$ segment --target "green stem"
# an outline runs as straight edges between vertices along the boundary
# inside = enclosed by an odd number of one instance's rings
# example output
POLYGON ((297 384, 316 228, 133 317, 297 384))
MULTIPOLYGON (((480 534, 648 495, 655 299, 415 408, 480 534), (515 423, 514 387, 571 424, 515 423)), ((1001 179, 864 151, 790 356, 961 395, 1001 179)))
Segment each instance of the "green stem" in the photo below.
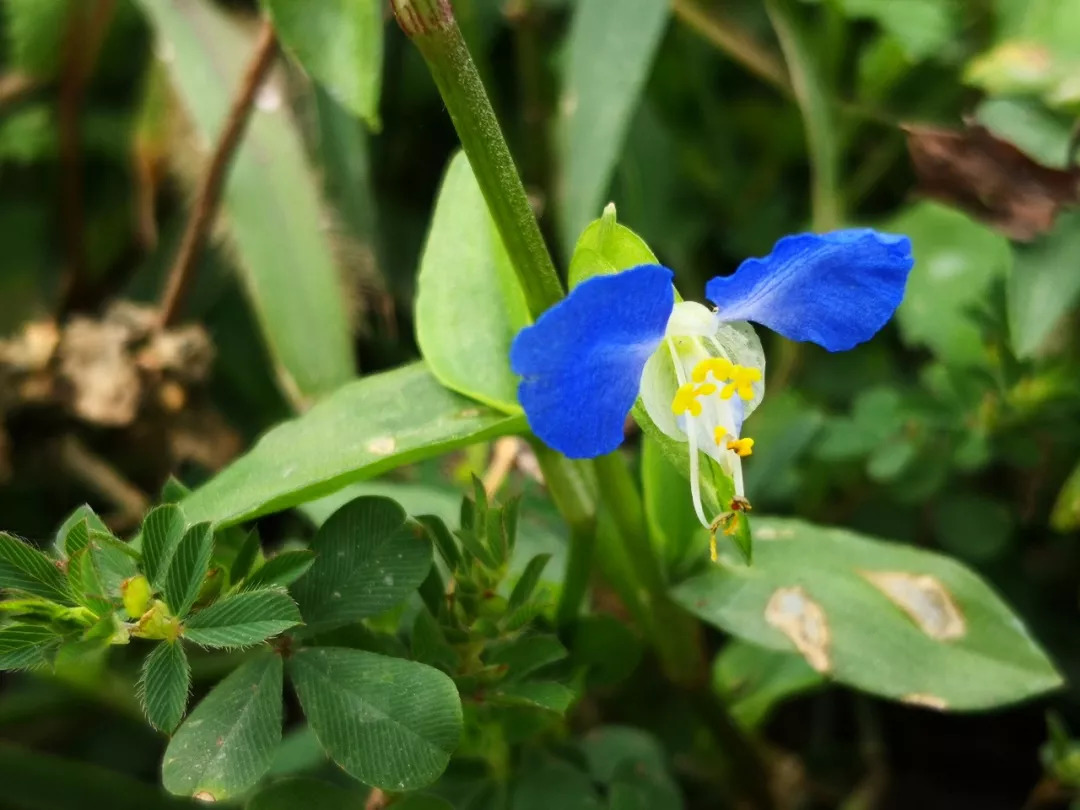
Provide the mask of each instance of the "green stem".
POLYGON ((503 241, 512 260, 532 315, 536 317, 563 297, 563 290, 517 170, 479 75, 453 14, 449 0, 392 0, 392 7, 401 28, 413 41, 426 61, 454 125, 503 241))

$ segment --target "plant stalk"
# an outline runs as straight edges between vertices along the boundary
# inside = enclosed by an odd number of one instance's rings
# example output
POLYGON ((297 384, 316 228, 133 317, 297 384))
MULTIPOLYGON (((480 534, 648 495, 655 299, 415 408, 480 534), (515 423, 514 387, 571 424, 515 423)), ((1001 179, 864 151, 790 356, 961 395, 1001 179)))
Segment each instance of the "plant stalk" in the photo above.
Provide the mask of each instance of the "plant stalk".
POLYGON ((392 7, 399 25, 415 44, 426 61, 454 125, 500 235, 510 256, 533 318, 537 317, 563 297, 563 289, 495 114, 452 11, 449 0, 392 0, 392 7))

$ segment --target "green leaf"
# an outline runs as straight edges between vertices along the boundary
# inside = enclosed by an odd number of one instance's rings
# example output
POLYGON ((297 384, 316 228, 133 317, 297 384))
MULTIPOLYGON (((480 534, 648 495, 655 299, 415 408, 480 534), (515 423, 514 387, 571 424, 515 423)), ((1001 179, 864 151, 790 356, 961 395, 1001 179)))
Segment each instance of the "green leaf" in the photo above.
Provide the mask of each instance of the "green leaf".
POLYGON ((1013 144, 1038 162, 1046 166, 1059 169, 1069 169, 1071 162, 1069 158, 1071 134, 1071 117, 1055 114, 1039 103, 1030 100, 1011 98, 988 98, 979 103, 975 111, 975 119, 996 136, 1013 144))
POLYGON ((443 772, 462 732, 462 710, 456 687, 446 675, 426 665, 355 650, 324 648, 301 649, 289 661, 289 673, 308 721, 330 757, 352 776, 369 785, 395 791, 413 790, 431 783, 443 772))
POLYGON ((668 769, 664 750, 654 737, 638 729, 613 725, 600 727, 589 732, 578 744, 586 759, 592 780, 607 786, 608 806, 611 810, 649 810, 653 808, 666 808, 670 810, 681 810, 684 804, 679 788, 668 769))
POLYGON ((581 234, 575 246, 569 269, 569 283, 571 288, 593 276, 609 274, 640 265, 658 263, 657 258, 642 238, 628 228, 618 223, 615 204, 609 203, 605 208, 601 217, 588 225, 581 234))
POLYGON ((174 617, 181 618, 185 617, 197 598, 201 587, 207 575, 213 550, 213 526, 208 522, 194 524, 184 533, 166 573, 163 591, 167 603, 174 617))
POLYGON ((641 471, 644 509, 650 536, 658 557, 669 575, 684 570, 689 562, 699 560, 709 543, 708 531, 701 526, 695 516, 689 483, 686 476, 673 466, 659 442, 650 435, 644 435, 642 444, 641 471))
POLYGON ((893 543, 871 540, 843 530, 822 528, 794 520, 760 519, 756 521, 757 554, 753 567, 743 567, 726 552, 719 564, 675 587, 673 597, 696 616, 752 643, 775 650, 798 650, 812 667, 840 682, 882 696, 921 705, 958 710, 977 710, 1013 703, 1058 687, 1062 678, 1015 615, 980 578, 960 564, 939 555, 893 543))
POLYGON ((307 0, 260 0, 273 21, 275 30, 286 49, 316 81, 323 85, 336 100, 364 119, 374 128, 379 127, 378 104, 382 70, 383 36, 383 15, 380 0, 322 0, 314 5, 307 0))
MULTIPOLYGON (((317 181, 306 161, 304 149, 286 101, 287 91, 276 79, 265 83, 242 142, 231 163, 222 201, 222 221, 227 224, 243 281, 285 393, 300 406, 353 378, 355 363, 341 280, 333 257, 317 181)), ((141 0, 140 5, 156 30, 161 50, 173 54, 166 64, 180 98, 202 138, 211 143, 219 136, 252 51, 253 41, 222 12, 209 3, 178 3, 141 0)))
POLYGON ((296 505, 402 465, 492 437, 522 431, 525 427, 524 417, 503 415, 445 389, 422 364, 413 364, 397 370, 370 376, 346 385, 299 418, 282 424, 265 434, 253 448, 184 501, 184 511, 190 520, 213 520, 217 525, 230 524, 296 505))
POLYGON ((906 234, 911 238, 915 263, 910 274, 904 297, 896 315, 902 336, 908 345, 928 347, 942 360, 955 365, 983 364, 985 353, 979 327, 969 310, 983 304, 992 284, 1007 273, 1012 263, 1007 240, 987 227, 972 220, 962 213, 934 202, 920 202, 884 225, 886 230, 906 234))
POLYGON ((315 552, 310 550, 291 550, 282 552, 270 558, 243 583, 243 589, 248 590, 255 589, 274 585, 287 587, 300 578, 311 568, 316 556, 315 552))
POLYGON ((222 598, 208 607, 193 614, 184 624, 183 637, 204 647, 225 648, 243 647, 257 644, 302 622, 296 605, 285 590, 276 588, 267 589, 246 591, 222 598))
POLYGON ((628 678, 635 670, 643 655, 643 643, 640 637, 624 623, 609 615, 597 614, 582 618, 576 625, 571 645, 572 659, 575 665, 589 667, 588 682, 591 687, 601 688, 614 686, 628 678))
POLYGON ((554 635, 524 635, 517 638, 489 647, 484 656, 485 663, 489 665, 501 665, 506 667, 505 678, 509 680, 521 679, 544 667, 567 658, 567 650, 554 635))
POLYGON ((432 563, 432 548, 425 531, 408 519, 401 507, 390 499, 378 497, 362 497, 351 502, 334 513, 319 530, 311 545, 317 557, 308 574, 293 585, 293 592, 308 627, 323 630, 380 613, 398 604, 417 588, 427 575, 432 563))
POLYGON ((237 583, 247 578, 260 554, 262 549, 260 536, 257 528, 253 528, 245 537, 230 568, 230 582, 237 583))
POLYGON ((522 771, 514 782, 510 810, 595 810, 605 807, 589 775, 565 760, 548 756, 522 771))
POLYGON ((825 681, 823 676, 812 668, 800 655, 784 652, 779 652, 735 639, 728 643, 714 661, 712 671, 712 684, 714 691, 723 698, 734 718, 745 727, 753 729, 761 725, 777 705, 785 699, 820 687, 825 681))
POLYGON ((1013 349, 1020 358, 1036 355, 1066 313, 1075 306, 1080 298, 1080 214, 1074 212, 1061 215, 1051 233, 1030 246, 1015 245, 1013 249, 1014 263, 1008 279, 1008 318, 1013 349))
POLYGON ((487 700, 494 705, 517 706, 541 709, 561 715, 565 714, 577 697, 575 692, 562 684, 549 681, 523 681, 513 683, 501 684, 487 693, 487 700))
POLYGON ((6 0, 3 7, 6 43, 12 68, 41 80, 53 79, 59 69, 64 48, 64 37, 72 7, 72 0, 6 0))
POLYGON ((509 597, 507 611, 513 611, 525 604, 532 595, 539 583, 544 570, 551 558, 551 554, 539 554, 530 559, 512 591, 509 597))
POLYGON ((846 14, 853 17, 872 19, 880 25, 883 30, 893 35, 902 45, 905 53, 912 63, 939 55, 949 45, 959 37, 958 20, 951 0, 911 0, 898 4, 893 0, 841 0, 840 5, 846 14))
POLYGON ((162 588, 170 565, 185 532, 185 515, 181 508, 174 504, 166 504, 153 509, 146 515, 141 529, 143 562, 143 573, 156 589, 162 588))
POLYGON ((108 533, 108 528, 104 523, 89 506, 84 504, 73 511, 57 531, 56 538, 56 548, 69 557, 87 544, 89 540, 89 528, 108 533))
POLYGON ((465 154, 459 151, 449 164, 442 183, 420 264, 416 304, 416 328, 419 347, 432 373, 448 388, 509 413, 521 413, 517 398, 518 379, 509 368, 509 348, 515 333, 529 321, 528 309, 510 261, 465 154))
POLYGON ((283 673, 282 661, 277 655, 264 653, 242 665, 217 685, 191 713, 170 741, 163 760, 162 778, 165 789, 175 794, 193 796, 199 794, 221 801, 240 795, 256 784, 269 768, 275 751, 281 740, 283 673))
POLYGON ((190 690, 191 669, 180 641, 165 641, 157 644, 144 662, 138 687, 139 698, 148 720, 153 727, 170 735, 180 723, 185 712, 190 690))
POLYGON ((69 589, 78 603, 100 616, 107 614, 113 606, 106 593, 96 562, 89 547, 85 547, 68 560, 67 580, 69 589))
POLYGON ((72 595, 67 586, 64 577, 52 559, 37 549, 7 533, 0 532, 0 589, 35 596, 65 604, 73 604, 72 595))
POLYGON ((49 655, 60 643, 61 637, 47 626, 30 624, 10 624, 0 628, 0 671, 11 670, 33 669, 48 664, 49 655))
POLYGON ((582 2, 576 4, 568 38, 566 64, 558 125, 558 144, 562 156, 561 237, 568 254, 584 227, 593 219, 604 204, 613 171, 622 152, 628 128, 652 66, 654 56, 667 26, 671 4, 666 0, 623 0, 619 3, 582 2))
POLYGON ((171 474, 162 487, 160 499, 161 503, 178 503, 191 492, 191 489, 171 474))
MULTIPOLYGON (((307 810, 359 810, 363 805, 363 795, 332 783, 311 778, 299 777, 278 781, 262 789, 247 802, 244 810, 296 810, 300 808, 307 810)), ((402 802, 397 800, 394 804, 400 808, 402 802)))
POLYGON ((1059 493, 1052 511, 1050 521, 1053 528, 1060 532, 1068 532, 1080 527, 1080 464, 1079 462, 1067 479, 1059 493))

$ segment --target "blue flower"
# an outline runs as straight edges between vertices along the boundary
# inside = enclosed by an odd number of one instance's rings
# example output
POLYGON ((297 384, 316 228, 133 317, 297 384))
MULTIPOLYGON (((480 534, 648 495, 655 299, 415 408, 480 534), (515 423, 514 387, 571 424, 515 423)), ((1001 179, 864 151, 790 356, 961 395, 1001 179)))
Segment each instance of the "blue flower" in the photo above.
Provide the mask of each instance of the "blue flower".
POLYGON ((657 428, 673 439, 689 442, 691 484, 697 516, 704 526, 712 528, 701 507, 698 477, 698 450, 708 453, 734 480, 737 498, 744 498, 741 459, 752 452, 753 440, 741 437, 742 422, 756 408, 764 392, 764 354, 749 321, 766 326, 792 340, 814 342, 831 351, 847 350, 870 338, 886 323, 900 303, 912 261, 910 239, 869 229, 848 229, 825 234, 801 234, 782 238, 767 257, 746 259, 732 276, 711 279, 705 291, 715 310, 694 302, 675 302, 671 271, 659 265, 642 265, 619 273, 590 278, 516 336, 510 351, 511 369, 522 377, 518 395, 534 434, 569 458, 595 457, 615 450, 622 441, 625 419, 638 398, 657 428))

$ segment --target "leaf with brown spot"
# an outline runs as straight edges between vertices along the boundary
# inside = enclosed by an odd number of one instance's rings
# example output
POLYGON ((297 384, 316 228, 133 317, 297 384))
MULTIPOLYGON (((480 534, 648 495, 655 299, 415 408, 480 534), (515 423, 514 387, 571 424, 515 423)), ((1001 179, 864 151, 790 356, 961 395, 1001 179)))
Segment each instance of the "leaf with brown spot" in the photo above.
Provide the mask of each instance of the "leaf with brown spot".
POLYGON ((910 124, 903 127, 907 137, 908 149, 923 193, 972 214, 1011 238, 1020 241, 1029 241, 1051 230, 1058 213, 1062 208, 1080 203, 1080 168, 1074 167, 1064 170, 1048 167, 1034 160, 1011 143, 996 136, 984 127, 972 121, 966 121, 964 129, 954 130, 910 124))
POLYGON ((904 572, 861 572, 863 576, 878 588, 891 601, 899 607, 930 637, 940 641, 962 638, 966 631, 965 621, 948 590, 935 577, 904 572))
POLYGON ((736 549, 724 548, 719 563, 679 583, 671 592, 675 601, 700 618, 747 642, 769 649, 791 653, 793 644, 813 668, 840 683, 898 701, 932 695, 935 708, 969 712, 1014 703, 1059 687, 1062 678, 1015 614, 975 573, 950 558, 920 549, 793 520, 757 518, 754 533, 771 539, 757 545, 753 566, 742 565, 736 549))
POLYGON ((790 639, 812 668, 821 673, 827 673, 830 667, 828 654, 829 632, 827 619, 824 611, 819 604, 813 601, 802 587, 777 589, 766 605, 764 615, 767 623, 783 632, 790 639))

